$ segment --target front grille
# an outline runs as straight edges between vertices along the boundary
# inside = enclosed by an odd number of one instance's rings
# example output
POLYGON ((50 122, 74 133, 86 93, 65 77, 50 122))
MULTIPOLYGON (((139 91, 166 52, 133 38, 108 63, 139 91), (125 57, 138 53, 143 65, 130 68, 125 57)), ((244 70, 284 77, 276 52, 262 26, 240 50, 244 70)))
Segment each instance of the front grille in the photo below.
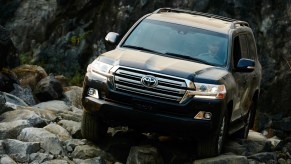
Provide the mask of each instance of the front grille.
POLYGON ((119 67, 121 68, 118 68, 114 75, 114 82, 116 90, 124 92, 135 95, 143 96, 156 99, 161 100, 176 102, 180 102, 182 99, 186 91, 186 83, 184 79, 176 78, 174 77, 147 71, 140 70, 129 68, 119 67), (158 85, 157 86, 153 88, 149 88, 142 85, 141 80, 145 75, 150 75, 155 77, 158 81, 158 85))

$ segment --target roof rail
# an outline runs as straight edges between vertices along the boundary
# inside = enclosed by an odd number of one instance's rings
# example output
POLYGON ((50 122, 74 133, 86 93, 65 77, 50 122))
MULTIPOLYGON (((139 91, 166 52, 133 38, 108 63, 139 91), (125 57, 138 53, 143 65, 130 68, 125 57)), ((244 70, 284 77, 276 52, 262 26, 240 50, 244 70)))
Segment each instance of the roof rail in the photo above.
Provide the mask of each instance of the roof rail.
POLYGON ((216 15, 207 13, 200 12, 194 11, 184 10, 180 9, 164 8, 160 8, 156 10, 153 13, 171 12, 181 13, 185 13, 195 15, 205 16, 206 17, 219 19, 225 21, 233 23, 231 24, 231 28, 233 29, 237 27, 236 25, 241 26, 245 26, 249 27, 249 24, 248 23, 243 21, 239 21, 235 19, 230 18, 216 15))
POLYGON ((229 27, 233 29, 237 27, 237 25, 240 26, 245 26, 250 27, 248 23, 244 21, 240 21, 236 20, 237 21, 232 22, 231 26, 229 27))

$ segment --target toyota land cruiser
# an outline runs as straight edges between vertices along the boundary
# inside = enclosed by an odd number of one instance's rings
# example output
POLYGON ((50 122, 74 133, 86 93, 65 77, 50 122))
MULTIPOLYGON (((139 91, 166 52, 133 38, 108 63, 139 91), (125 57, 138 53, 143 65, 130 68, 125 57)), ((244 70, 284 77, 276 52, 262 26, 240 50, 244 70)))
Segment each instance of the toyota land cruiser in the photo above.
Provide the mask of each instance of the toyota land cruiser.
POLYGON ((250 128, 254 124, 255 111, 260 89, 261 73, 261 66, 258 59, 255 41, 253 33, 247 22, 232 19, 212 14, 168 8, 162 8, 140 18, 120 40, 119 34, 112 32, 108 33, 105 40, 116 45, 115 49, 98 56, 87 68, 87 72, 84 80, 82 101, 84 108, 81 130, 84 138, 98 142, 106 133, 109 126, 125 125, 139 131, 150 132, 154 131, 165 134, 193 138, 197 141, 197 154, 201 157, 215 156, 220 154, 226 136, 235 133, 237 137, 246 138, 250 128))

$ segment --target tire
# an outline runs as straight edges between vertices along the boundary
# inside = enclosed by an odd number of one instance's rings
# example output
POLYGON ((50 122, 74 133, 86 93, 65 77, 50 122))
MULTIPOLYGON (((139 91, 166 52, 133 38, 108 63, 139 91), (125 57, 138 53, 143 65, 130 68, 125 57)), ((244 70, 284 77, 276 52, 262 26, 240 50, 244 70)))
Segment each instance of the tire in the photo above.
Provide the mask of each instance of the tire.
POLYGON ((235 133, 235 136, 236 138, 245 139, 248 137, 250 127, 252 127, 253 122, 255 114, 255 105, 253 101, 250 106, 249 110, 245 119, 245 123, 244 127, 235 133))
POLYGON ((85 111, 83 111, 83 113, 81 125, 81 131, 82 135, 84 138, 96 143, 99 143, 104 140, 107 134, 108 126, 99 120, 98 121, 98 117, 95 115, 93 115, 85 111))
POLYGON ((227 110, 220 122, 218 130, 216 132, 214 137, 208 140, 202 142, 198 142, 197 145, 197 154, 199 158, 203 158, 216 156, 220 154, 222 150, 223 145, 226 139, 227 130, 228 128, 228 119, 227 110))

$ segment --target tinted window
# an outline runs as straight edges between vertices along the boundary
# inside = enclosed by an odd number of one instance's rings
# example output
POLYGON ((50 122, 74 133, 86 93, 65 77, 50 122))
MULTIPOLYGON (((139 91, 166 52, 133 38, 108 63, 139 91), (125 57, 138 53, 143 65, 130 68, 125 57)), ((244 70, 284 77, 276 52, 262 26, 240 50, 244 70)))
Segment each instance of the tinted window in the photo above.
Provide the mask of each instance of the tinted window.
POLYGON ((241 54, 242 58, 249 58, 249 54, 248 45, 247 39, 245 34, 239 36, 241 50, 241 54))
POLYGON ((256 52, 257 54, 256 50, 256 46, 253 36, 251 34, 247 34, 247 37, 249 49, 249 58, 254 60, 256 57, 256 52))
POLYGON ((132 46, 141 47, 158 52, 161 54, 170 53, 178 54, 183 56, 187 56, 193 58, 197 58, 208 62, 214 65, 222 66, 225 65, 227 57, 227 46, 228 40, 227 35, 223 34, 195 28, 188 26, 159 21, 153 20, 144 20, 135 28, 121 46, 132 46), (210 48, 217 51, 218 60, 212 56, 202 55, 204 54, 208 54, 210 48))

